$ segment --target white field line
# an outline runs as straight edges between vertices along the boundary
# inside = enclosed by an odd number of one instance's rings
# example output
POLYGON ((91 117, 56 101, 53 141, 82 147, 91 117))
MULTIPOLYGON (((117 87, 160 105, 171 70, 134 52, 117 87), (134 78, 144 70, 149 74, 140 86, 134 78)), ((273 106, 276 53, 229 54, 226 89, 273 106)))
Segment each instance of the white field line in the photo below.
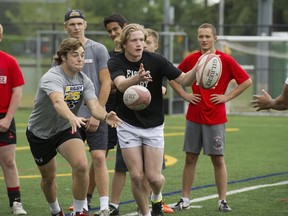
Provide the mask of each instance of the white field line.
MULTIPOLYGON (((262 188, 278 186, 284 185, 288 185, 288 181, 285 181, 281 182, 269 184, 266 184, 253 186, 247 187, 240 189, 229 191, 228 190, 227 195, 231 195, 240 193, 254 190, 262 188)), ((190 204, 193 203, 204 201, 211 199, 218 198, 218 194, 214 194, 212 195, 206 196, 198 198, 197 198, 190 200, 190 204)), ((122 216, 135 216, 139 214, 136 212, 133 212, 129 213, 122 216)), ((200 208, 203 206, 190 206, 193 208, 200 208)), ((177 203, 173 203, 168 205, 170 206, 170 207, 175 205, 177 203)))

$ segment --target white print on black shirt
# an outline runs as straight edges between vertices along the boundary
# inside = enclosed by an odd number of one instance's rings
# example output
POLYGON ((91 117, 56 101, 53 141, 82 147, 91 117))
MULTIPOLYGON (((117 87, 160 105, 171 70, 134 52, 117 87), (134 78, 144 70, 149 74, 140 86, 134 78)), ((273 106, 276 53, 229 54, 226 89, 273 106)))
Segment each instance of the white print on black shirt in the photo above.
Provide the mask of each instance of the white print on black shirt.
MULTIPOLYGON (((126 79, 127 78, 134 76, 138 74, 138 71, 128 70, 127 71, 126 79)), ((148 87, 148 81, 140 81, 139 85, 140 85, 146 88, 148 87)))

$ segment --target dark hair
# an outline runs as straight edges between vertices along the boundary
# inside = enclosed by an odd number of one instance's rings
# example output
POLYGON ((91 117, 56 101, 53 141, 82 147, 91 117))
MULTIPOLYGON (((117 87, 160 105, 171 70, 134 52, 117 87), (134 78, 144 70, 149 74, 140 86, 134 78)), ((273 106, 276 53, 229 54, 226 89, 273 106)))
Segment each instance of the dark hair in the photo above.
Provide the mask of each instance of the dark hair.
POLYGON ((63 62, 62 58, 60 58, 64 56, 66 59, 69 52, 73 52, 81 47, 83 47, 84 50, 84 48, 83 44, 78 40, 74 38, 66 38, 68 39, 64 39, 59 46, 58 50, 57 51, 56 56, 54 58, 55 62, 59 65, 63 62))
POLYGON ((119 13, 114 13, 116 14, 113 14, 104 18, 103 23, 105 27, 110 23, 113 22, 117 22, 121 27, 122 28, 127 24, 127 20, 123 15, 119 13))

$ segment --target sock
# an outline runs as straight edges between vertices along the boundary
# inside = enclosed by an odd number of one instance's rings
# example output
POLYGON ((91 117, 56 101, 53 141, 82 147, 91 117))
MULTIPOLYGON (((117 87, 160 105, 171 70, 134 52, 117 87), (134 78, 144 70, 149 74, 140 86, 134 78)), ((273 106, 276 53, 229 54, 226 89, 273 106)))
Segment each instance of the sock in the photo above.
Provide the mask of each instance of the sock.
POLYGON ((157 195, 155 195, 152 191, 151 200, 154 204, 155 203, 162 201, 162 193, 160 193, 157 195))
POLYGON ((90 204, 92 200, 93 194, 87 193, 87 200, 88 204, 90 204))
POLYGON ((60 205, 59 207, 58 199, 56 199, 56 201, 52 203, 49 203, 51 213, 54 214, 56 214, 60 212, 61 210, 60 205))
POLYGON ((84 209, 88 211, 89 211, 87 198, 86 197, 83 208, 84 209))
POLYGON ((119 208, 119 204, 111 203, 109 204, 113 206, 117 209, 119 208))
POLYGON ((11 208, 13 206, 13 202, 21 202, 20 193, 20 187, 16 187, 10 188, 7 187, 7 192, 9 200, 9 204, 11 208))
POLYGON ((83 210, 84 205, 85 203, 85 199, 83 200, 79 200, 73 199, 74 210, 75 214, 77 212, 82 212, 83 210))
POLYGON ((103 196, 99 198, 100 202, 100 210, 107 209, 109 209, 109 197, 107 196, 103 196))
POLYGON ((189 203, 189 198, 181 197, 181 199, 185 202, 183 203, 187 203, 185 204, 189 203))

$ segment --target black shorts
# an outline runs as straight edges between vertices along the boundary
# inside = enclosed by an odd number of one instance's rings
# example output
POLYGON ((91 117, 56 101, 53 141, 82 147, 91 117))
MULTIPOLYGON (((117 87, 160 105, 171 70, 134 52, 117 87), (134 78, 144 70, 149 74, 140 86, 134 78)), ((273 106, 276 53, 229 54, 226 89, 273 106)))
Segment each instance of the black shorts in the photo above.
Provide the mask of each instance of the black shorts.
POLYGON ((89 151, 96 150, 107 150, 108 140, 108 127, 106 123, 104 122, 100 122, 99 126, 95 132, 87 132, 84 126, 79 131, 83 141, 87 141, 87 143, 89 147, 89 151))
POLYGON ((57 155, 57 148, 63 143, 68 140, 76 138, 81 139, 79 132, 72 134, 71 132, 71 128, 69 128, 65 130, 60 132, 53 136, 47 139, 42 139, 36 136, 30 131, 27 128, 26 132, 26 136, 29 143, 31 152, 34 158, 35 162, 38 166, 42 166, 45 165, 57 155))
MULTIPOLYGON (((108 144, 107 149, 113 149, 117 144, 118 140, 116 128, 111 128, 113 127, 108 126, 108 144)), ((111 93, 109 96, 109 97, 106 104, 106 112, 115 111, 116 103, 116 93, 111 93)))
POLYGON ((127 172, 128 170, 128 169, 125 163, 122 153, 121 149, 118 143, 117 145, 116 156, 115 167, 115 171, 123 172, 127 172))
MULTIPOLYGON (((16 144, 16 129, 15 122, 14 118, 13 118, 10 125, 8 130, 5 132, 0 132, 0 146, 1 144, 2 143, 6 145, 11 144, 16 144)), ((1 113, 0 115, 0 119, 4 118, 6 115, 6 113, 1 113)))

